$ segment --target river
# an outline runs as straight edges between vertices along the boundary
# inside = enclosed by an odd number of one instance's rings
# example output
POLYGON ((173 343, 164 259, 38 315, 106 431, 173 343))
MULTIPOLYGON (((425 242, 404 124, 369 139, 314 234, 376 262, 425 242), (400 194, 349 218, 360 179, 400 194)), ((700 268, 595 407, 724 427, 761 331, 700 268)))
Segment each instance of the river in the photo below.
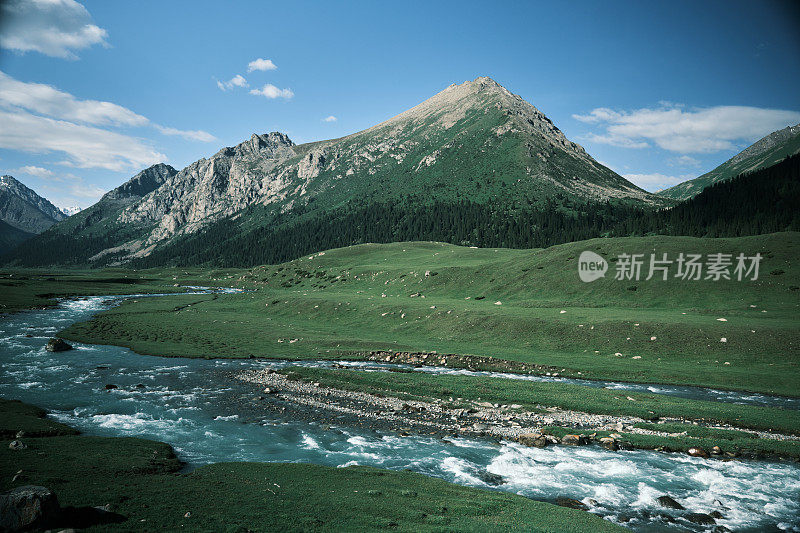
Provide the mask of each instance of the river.
MULTIPOLYGON (((530 448, 511 442, 409 436, 303 422, 252 409, 241 410, 243 396, 254 394, 251 385, 231 379, 232 371, 289 364, 256 360, 212 360, 140 356, 125 348, 74 343, 76 350, 60 353, 45 352, 44 345, 56 332, 119 302, 123 297, 93 297, 63 301, 56 307, 0 317, 0 396, 36 404, 50 411, 52 417, 92 435, 143 437, 170 443, 189 468, 220 461, 301 461, 341 467, 357 464, 394 469, 409 469, 464 485, 508 491, 549 502, 560 496, 578 499, 591 506, 591 511, 638 531, 709 531, 682 518, 686 513, 719 511, 725 517, 716 522, 734 531, 800 531, 800 469, 796 463, 753 461, 725 461, 638 450, 613 452, 595 446, 530 448), (654 499, 667 493, 685 505, 687 512, 662 509, 654 499), (489 473, 502 476, 504 483, 496 487, 489 473), (105 384, 115 384, 118 388, 106 391, 105 384)), ((576 380, 579 385, 621 387, 691 397, 796 408, 796 400, 688 387, 670 387, 576 380)), ((362 370, 387 370, 382 365, 351 363, 362 370)), ((421 371, 466 373, 449 369, 427 368, 421 371)), ((516 379, 548 379, 504 374, 498 376, 516 379)), ((302 364, 326 366, 328 362, 311 362, 302 364)))

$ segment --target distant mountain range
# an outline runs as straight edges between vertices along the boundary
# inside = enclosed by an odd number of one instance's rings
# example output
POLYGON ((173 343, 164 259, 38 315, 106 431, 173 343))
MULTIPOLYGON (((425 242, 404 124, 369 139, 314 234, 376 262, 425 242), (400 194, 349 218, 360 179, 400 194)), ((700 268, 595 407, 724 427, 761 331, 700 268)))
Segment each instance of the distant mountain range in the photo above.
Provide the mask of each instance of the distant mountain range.
POLYGON ((320 247, 370 240, 419 239, 428 236, 465 244, 513 243, 538 245, 593 235, 599 218, 609 216, 607 205, 662 207, 671 201, 642 190, 589 156, 582 147, 570 141, 541 111, 487 77, 449 87, 415 107, 369 129, 339 139, 296 145, 283 133, 256 134, 237 146, 226 148, 179 171, 165 165, 154 165, 94 204, 26 243, 13 257, 21 264, 71 263, 97 265, 129 263, 141 266, 168 264, 254 264, 290 258, 320 247), (521 217, 535 214, 540 223, 526 226, 521 217), (373 218, 379 222, 364 227, 365 221, 373 218))
MULTIPOLYGON (((136 267, 175 265, 247 266, 284 261, 319 250, 367 242, 434 240, 474 246, 537 247, 611 234, 627 227, 630 231, 657 231, 665 217, 648 215, 694 196, 709 185, 749 171, 771 167, 800 149, 800 125, 770 134, 708 174, 657 194, 647 193, 592 158, 582 147, 572 142, 538 109, 487 77, 449 87, 415 107, 369 129, 339 139, 296 145, 284 133, 253 134, 250 139, 178 170, 166 164, 153 165, 102 197, 96 204, 73 215, 20 245, 4 259, 10 264, 30 266, 61 264, 100 266, 125 264, 136 267)), ((684 227, 702 204, 693 205, 669 220, 670 232, 684 227)), ((710 232, 734 231, 719 221, 706 221, 710 232)), ((764 220, 760 227, 785 227, 786 219, 764 220)), ((746 183, 755 191, 760 178, 746 183)), ((737 232, 751 231, 740 223, 737 232)))
POLYGON ((682 200, 690 198, 698 194, 707 187, 717 182, 730 179, 743 173, 750 172, 772 166, 789 156, 800 153, 800 123, 774 132, 766 136, 711 171, 697 178, 679 184, 659 192, 658 195, 677 200, 682 200))
POLYGON ((21 242, 47 229, 68 216, 47 200, 9 175, 0 176, 0 222, 0 253, 9 250, 21 242))

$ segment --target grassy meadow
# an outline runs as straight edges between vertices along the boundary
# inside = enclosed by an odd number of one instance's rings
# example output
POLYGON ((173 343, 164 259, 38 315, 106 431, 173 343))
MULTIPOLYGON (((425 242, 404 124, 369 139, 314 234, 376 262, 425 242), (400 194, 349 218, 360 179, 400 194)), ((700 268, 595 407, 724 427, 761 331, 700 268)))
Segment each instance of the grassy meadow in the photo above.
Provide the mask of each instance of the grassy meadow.
POLYGON ((596 239, 537 250, 476 249, 431 242, 359 245, 315 254, 284 264, 258 267, 246 273, 229 272, 225 281, 255 290, 244 294, 187 296, 131 301, 61 333, 67 339, 130 347, 138 353, 186 357, 357 358, 372 350, 423 351, 478 355, 552 366, 565 376, 704 386, 800 396, 800 320, 800 271, 795 261, 800 255, 800 233, 780 233, 762 236, 724 239, 663 237, 596 239), (758 281, 655 279, 635 281, 615 281, 613 260, 621 253, 667 254, 673 259, 680 253, 762 254, 758 281), (582 250, 591 250, 611 261, 607 277, 588 284, 577 279, 577 260, 582 250))

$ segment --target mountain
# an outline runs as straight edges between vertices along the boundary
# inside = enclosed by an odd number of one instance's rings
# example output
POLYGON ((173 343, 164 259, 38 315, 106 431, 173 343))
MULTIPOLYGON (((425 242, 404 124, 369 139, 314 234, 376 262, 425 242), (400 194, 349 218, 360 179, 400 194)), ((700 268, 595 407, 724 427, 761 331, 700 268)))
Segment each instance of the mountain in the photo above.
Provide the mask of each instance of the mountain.
POLYGON ((24 241, 34 236, 35 234, 23 231, 1 220, 0 221, 0 256, 14 248, 24 241))
POLYGON ((789 156, 800 153, 800 123, 774 132, 759 140, 713 170, 699 177, 658 192, 659 195, 670 199, 681 200, 691 198, 713 183, 729 179, 744 173, 772 166, 789 156))
POLYGON ((47 264, 59 262, 99 265, 131 262, 137 266, 204 263, 249 265, 290 258, 335 244, 422 238, 431 235, 450 242, 528 246, 596 235, 606 219, 616 217, 615 210, 631 206, 665 206, 671 202, 642 190, 591 158, 580 146, 572 142, 540 111, 487 77, 449 87, 411 109, 369 129, 339 139, 296 145, 283 133, 255 134, 248 140, 192 164, 178 172, 158 171, 158 179, 139 189, 131 182, 104 196, 99 203, 22 246, 12 259, 19 264, 47 264), (129 194, 123 203, 117 203, 117 194, 129 194))
POLYGON ((0 219, 11 226, 29 233, 40 233, 67 216, 47 200, 40 196, 11 176, 5 175, 0 177, 0 219))
POLYGON ((670 209, 643 211, 637 215, 628 217, 609 233, 613 235, 624 236, 651 234, 702 237, 737 237, 791 231, 800 231, 800 153, 785 158, 777 164, 713 183, 691 198, 683 201, 670 209))

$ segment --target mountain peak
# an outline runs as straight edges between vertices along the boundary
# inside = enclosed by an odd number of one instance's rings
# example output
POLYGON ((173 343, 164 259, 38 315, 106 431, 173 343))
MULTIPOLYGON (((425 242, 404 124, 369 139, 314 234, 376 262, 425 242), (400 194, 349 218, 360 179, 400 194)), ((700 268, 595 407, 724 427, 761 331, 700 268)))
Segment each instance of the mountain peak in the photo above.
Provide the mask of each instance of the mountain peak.
POLYGON ((32 233, 38 233, 50 227, 53 223, 65 219, 66 215, 46 199, 41 196, 10 175, 2 175, 0 179, 0 195, 2 199, 0 203, 0 219, 17 228, 32 233))
POLYGON ((103 199, 112 200, 117 200, 131 198, 141 198, 154 190, 164 183, 171 176, 177 174, 177 170, 165 163, 158 163, 141 171, 129 180, 118 187, 107 193, 103 196, 103 199))

